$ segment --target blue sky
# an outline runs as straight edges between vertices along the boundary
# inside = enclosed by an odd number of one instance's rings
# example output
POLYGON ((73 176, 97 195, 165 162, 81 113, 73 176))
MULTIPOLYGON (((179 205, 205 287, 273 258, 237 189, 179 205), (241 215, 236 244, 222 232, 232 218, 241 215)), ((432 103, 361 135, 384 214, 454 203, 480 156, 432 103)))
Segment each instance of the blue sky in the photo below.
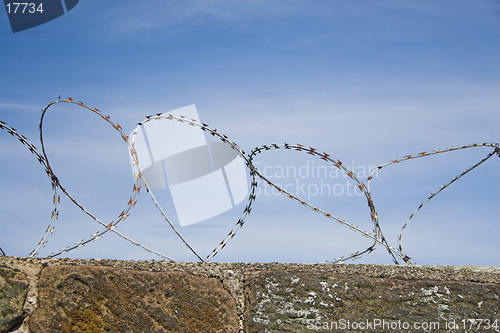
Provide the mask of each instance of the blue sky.
MULTIPOLYGON (((0 36, 0 118, 38 146, 38 125, 42 108, 60 95, 82 101, 106 113, 129 134, 145 116, 195 104, 202 121, 216 128, 249 152, 253 147, 273 143, 300 143, 328 153, 359 172, 405 155, 454 146, 499 141, 500 103, 500 4, 495 1, 81 1, 72 11, 44 25, 12 34, 5 10, 1 9, 0 36)), ((403 245, 408 255, 419 264, 499 265, 500 162, 496 155, 435 198, 414 219, 404 234, 403 245)), ((72 105, 55 105, 45 119, 44 133, 49 159, 61 183, 92 212, 104 221, 114 220, 127 204, 133 182, 127 147, 113 129, 97 117, 72 105)), ((260 194, 246 223, 233 240, 215 257, 215 261, 283 261, 316 262, 332 259, 372 245, 364 237, 326 219, 284 197, 265 194, 266 185, 259 183, 260 194)), ((28 151, 6 133, 0 133, 1 202, 0 207, 0 245, 8 255, 27 255, 42 236, 50 220, 52 194, 48 177, 28 151)), ((382 170, 370 186, 384 235, 393 246, 402 225, 419 204, 433 191, 492 151, 488 148, 475 148, 393 165, 382 170)), ((146 193, 141 193, 136 207, 118 229, 133 238, 177 260, 195 260, 167 227, 146 193)), ((79 210, 68 200, 62 197, 59 221, 41 257, 85 238, 101 228, 79 210)), ((82 258, 159 259, 108 232, 103 238, 65 256, 82 258)), ((369 212, 362 197, 354 195, 313 195, 311 202, 370 232, 369 212)), ((243 209, 239 211, 227 212, 218 223, 226 227, 182 230, 204 257, 227 233, 243 209)), ((283 167, 320 166, 322 161, 300 152, 292 153, 273 151, 258 156, 255 162, 271 171, 283 167)), ((354 263, 392 263, 386 251, 380 246, 377 250, 354 263)), ((328 180, 347 191, 344 177, 328 180)), ((275 175, 275 181, 285 184, 297 181, 275 175)), ((310 176, 299 180, 309 184, 321 181, 310 176)))

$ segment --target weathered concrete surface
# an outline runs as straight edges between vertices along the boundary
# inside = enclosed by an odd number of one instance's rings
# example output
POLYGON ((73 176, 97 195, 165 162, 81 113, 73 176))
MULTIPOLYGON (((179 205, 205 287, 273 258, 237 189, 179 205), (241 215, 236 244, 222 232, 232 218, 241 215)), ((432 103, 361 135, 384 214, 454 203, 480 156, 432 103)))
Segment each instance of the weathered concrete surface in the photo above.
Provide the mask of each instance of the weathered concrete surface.
POLYGON ((28 280, 25 274, 16 269, 5 267, 0 267, 0 332, 7 332, 20 325, 23 321, 25 316, 24 309, 24 304, 28 291, 28 280))
POLYGON ((343 327, 363 328, 377 323, 381 324, 373 327, 374 331, 401 331, 424 332, 425 330, 405 330, 397 321, 406 322, 413 327, 416 322, 419 328, 433 322, 439 323, 444 332, 446 323, 471 318, 489 318, 493 320, 499 317, 500 296, 500 287, 498 277, 481 283, 469 281, 476 279, 455 279, 450 272, 436 271, 437 275, 432 278, 432 270, 419 279, 418 269, 398 271, 388 275, 386 271, 374 276, 343 273, 316 268, 312 270, 272 270, 248 276, 246 280, 247 289, 246 328, 251 332, 293 332, 338 331, 343 327), (384 321, 389 329, 383 330, 384 321), (348 321, 353 326, 347 326, 348 321))
POLYGON ((108 331, 113 332, 142 332, 146 327, 148 332, 163 332, 167 331, 184 332, 206 331, 213 332, 229 332, 238 330, 235 301, 225 289, 219 280, 201 277, 181 271, 159 272, 138 271, 102 266, 80 266, 63 265, 47 267, 43 270, 38 283, 39 305, 30 320, 30 331, 43 332, 46 327, 51 327, 53 332, 87 331, 94 332, 108 331))
POLYGON ((500 304, 500 267, 406 266, 302 264, 190 263, 177 262, 52 259, 37 259, 0 257, 0 332, 16 331, 21 332, 343 332, 463 332, 467 331, 498 332, 500 304), (490 326, 487 330, 485 324, 472 330, 448 329, 450 324, 463 325, 462 319, 489 319, 490 326), (432 322, 440 324, 429 329, 415 329, 415 322, 422 327, 432 322), (376 323, 383 326, 369 328, 376 323))

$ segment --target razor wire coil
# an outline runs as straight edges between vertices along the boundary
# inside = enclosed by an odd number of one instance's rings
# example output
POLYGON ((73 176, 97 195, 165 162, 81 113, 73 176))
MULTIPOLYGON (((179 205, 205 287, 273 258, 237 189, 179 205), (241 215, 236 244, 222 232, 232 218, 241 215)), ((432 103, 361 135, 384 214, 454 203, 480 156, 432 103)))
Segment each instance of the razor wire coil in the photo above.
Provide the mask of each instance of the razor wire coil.
MULTIPOLYGON (((49 236, 53 234, 59 215, 60 196, 58 189, 71 200, 82 211, 102 227, 102 229, 74 244, 52 253, 46 257, 52 258, 84 246, 100 238, 109 231, 113 232, 134 245, 167 260, 174 261, 174 259, 132 239, 117 230, 117 225, 128 217, 130 211, 137 204, 137 196, 143 186, 150 195, 155 205, 159 210, 163 218, 182 242, 198 260, 208 262, 221 251, 243 226, 252 209, 252 205, 256 199, 257 177, 264 181, 267 185, 275 188, 280 193, 327 218, 335 221, 372 240, 372 245, 365 249, 343 256, 338 257, 328 262, 339 263, 356 259, 375 250, 376 245, 384 246, 395 264, 400 264, 400 260, 407 264, 414 264, 409 256, 404 253, 402 245, 402 236, 413 217, 433 198, 446 188, 496 154, 500 158, 500 145, 496 143, 479 143, 441 149, 410 155, 381 164, 367 177, 366 184, 358 178, 356 174, 345 167, 340 160, 334 159, 328 154, 300 144, 274 144, 264 145, 254 148, 248 155, 234 142, 208 125, 183 116, 176 116, 169 114, 160 114, 148 116, 140 123, 132 133, 131 138, 124 134, 123 130, 119 124, 112 121, 109 116, 102 113, 99 109, 90 107, 82 102, 71 98, 63 99, 59 98, 49 103, 42 111, 39 126, 41 153, 26 138, 4 122, 0 120, 0 128, 19 140, 35 157, 50 179, 53 192, 53 208, 50 221, 43 236, 35 248, 30 252, 29 256, 37 257, 41 248, 47 244, 49 236), (134 145, 137 132, 139 128, 148 122, 154 120, 164 120, 177 121, 197 128, 212 135, 222 142, 229 145, 245 163, 250 176, 250 189, 247 204, 241 216, 230 231, 204 260, 183 237, 170 220, 156 199, 143 176, 138 157, 134 145), (68 193, 54 173, 45 150, 43 138, 43 123, 45 115, 51 106, 58 103, 68 103, 75 104, 92 112, 111 125, 118 133, 127 145, 130 153, 134 177, 134 182, 131 195, 125 208, 116 219, 108 223, 102 221, 95 216, 68 193), (413 212, 403 225, 398 236, 398 246, 395 248, 389 244, 382 231, 376 210, 370 192, 370 184, 374 175, 387 166, 398 163, 438 154, 475 147, 489 147, 494 149, 482 159, 443 185, 424 200, 413 212), (300 151, 321 159, 339 169, 355 182, 357 187, 366 198, 370 216, 373 226, 372 232, 368 232, 363 229, 305 201, 281 188, 269 180, 257 169, 253 163, 254 158, 261 152, 279 149, 300 151)), ((6 255, 0 246, 0 256, 6 255)))

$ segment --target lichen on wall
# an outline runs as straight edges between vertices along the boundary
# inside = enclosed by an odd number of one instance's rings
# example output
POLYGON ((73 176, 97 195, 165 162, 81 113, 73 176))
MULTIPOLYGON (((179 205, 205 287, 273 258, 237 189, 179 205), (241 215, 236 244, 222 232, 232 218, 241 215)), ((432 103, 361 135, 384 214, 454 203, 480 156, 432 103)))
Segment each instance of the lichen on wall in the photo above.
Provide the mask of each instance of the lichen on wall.
MULTIPOLYGON (((450 329, 450 325, 466 323, 470 319, 488 319, 492 325, 496 319, 498 324, 488 331, 499 332, 500 284, 500 267, 408 266, 267 263, 198 263, 186 262, 43 259, 0 257, 0 332, 305 332, 370 331, 370 326, 386 324, 382 332, 464 332, 458 327, 450 329), (418 329, 402 327, 406 323, 410 325, 420 325, 418 329), (424 328, 431 323, 438 323, 440 327, 424 328)), ((371 331, 382 331, 375 326, 371 331)))

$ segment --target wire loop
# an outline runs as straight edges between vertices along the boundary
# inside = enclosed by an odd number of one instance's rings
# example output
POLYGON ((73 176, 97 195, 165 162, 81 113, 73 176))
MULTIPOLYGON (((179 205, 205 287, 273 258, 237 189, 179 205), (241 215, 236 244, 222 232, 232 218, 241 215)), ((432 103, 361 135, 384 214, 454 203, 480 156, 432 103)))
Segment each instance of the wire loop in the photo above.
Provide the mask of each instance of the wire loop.
MULTIPOLYGON (((71 98, 63 99, 59 98, 49 103, 42 111, 39 126, 41 153, 26 138, 4 122, 0 120, 0 128, 19 140, 34 156, 44 169, 51 182, 53 193, 53 209, 51 213, 51 220, 43 236, 35 248, 30 252, 29 256, 37 257, 41 248, 47 244, 49 236, 53 234, 59 214, 60 197, 59 190, 87 215, 103 228, 74 244, 52 253, 46 257, 55 257, 86 245, 100 238, 109 231, 114 232, 124 239, 139 247, 164 259, 173 261, 174 259, 133 240, 116 229, 117 225, 128 217, 131 209, 135 207, 142 185, 149 194, 164 219, 184 244, 198 260, 208 262, 221 251, 243 226, 251 210, 256 198, 257 176, 268 185, 276 189, 281 193, 327 218, 335 221, 373 240, 372 245, 365 249, 345 256, 337 257, 329 262, 337 263, 357 259, 364 255, 372 252, 378 244, 384 246, 395 264, 401 264, 400 260, 406 264, 414 264, 409 256, 403 252, 402 241, 403 233, 414 216, 433 198, 449 186, 496 154, 500 158, 500 145, 496 143, 481 143, 435 150, 402 157, 378 166, 366 179, 366 183, 360 180, 356 174, 345 167, 340 160, 333 159, 329 154, 320 152, 314 148, 298 144, 273 144, 256 147, 248 155, 234 142, 230 141, 228 137, 211 128, 207 124, 201 123, 183 116, 174 116, 170 114, 159 114, 155 116, 149 116, 136 127, 131 138, 124 134, 123 130, 119 124, 113 122, 108 115, 104 115, 101 111, 71 98), (146 123, 153 120, 165 120, 176 121, 195 127, 212 135, 230 146, 245 163, 250 176, 250 188, 247 204, 243 211, 242 215, 230 231, 205 259, 196 252, 175 227, 161 207, 150 189, 143 175, 134 145, 138 129, 146 123), (47 156, 43 139, 43 124, 44 118, 49 108, 58 103, 68 103, 75 104, 92 112, 111 125, 118 133, 129 148, 134 176, 134 182, 129 200, 124 209, 115 220, 108 223, 100 220, 89 211, 68 193, 54 173, 47 156), (449 181, 434 192, 416 208, 404 224, 398 237, 398 247, 394 248, 387 241, 383 234, 375 207, 370 192, 370 184, 375 174, 389 165, 457 150, 467 149, 475 147, 489 147, 494 149, 482 159, 449 181), (253 161, 256 156, 264 151, 276 150, 287 149, 304 152, 330 163, 339 169, 355 182, 357 187, 366 198, 373 227, 373 231, 369 232, 313 205, 286 191, 266 178, 254 165, 253 161)), ((7 255, 0 247, 0 256, 7 255)))

